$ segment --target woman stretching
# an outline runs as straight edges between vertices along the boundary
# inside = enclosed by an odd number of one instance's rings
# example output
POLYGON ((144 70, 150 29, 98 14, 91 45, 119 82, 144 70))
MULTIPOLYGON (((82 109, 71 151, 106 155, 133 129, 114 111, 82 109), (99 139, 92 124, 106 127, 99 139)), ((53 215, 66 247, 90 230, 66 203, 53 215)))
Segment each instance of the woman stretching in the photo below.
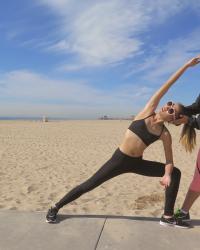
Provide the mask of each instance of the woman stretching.
MULTIPOLYGON (((185 124, 182 130, 181 137, 181 141, 187 151, 191 152, 193 150, 196 143, 196 134, 195 129, 200 130, 200 115, 196 117, 192 117, 192 115, 200 114, 200 99, 200 95, 199 95, 195 102, 191 105, 186 107, 184 107, 184 111, 183 113, 187 116, 183 116, 181 119, 177 120, 177 125, 183 123, 185 124)), ((196 165, 196 166, 193 178, 187 193, 183 204, 181 209, 178 209, 175 214, 176 217, 184 221, 190 221, 190 218, 189 211, 192 206, 200 194, 200 148, 197 156, 196 165)))
POLYGON ((156 114, 155 111, 162 97, 181 75, 190 67, 199 63, 200 57, 199 56, 192 59, 186 63, 172 75, 150 99, 144 108, 135 118, 125 133, 124 139, 112 156, 94 175, 84 182, 74 188, 69 192, 58 202, 48 210, 46 217, 46 221, 51 223, 56 221, 57 214, 60 208, 76 199, 85 193, 92 190, 108 180, 124 173, 132 173, 152 177, 161 177, 160 182, 165 188, 165 198, 164 213, 160 220, 160 225, 166 225, 187 228, 188 224, 179 220, 174 217, 174 206, 179 186, 181 174, 180 170, 173 166, 172 145, 171 136, 164 124, 164 122, 172 122, 179 117, 179 115, 182 111, 182 105, 169 102, 160 109, 156 114), (144 150, 151 144, 158 140, 162 140, 166 158, 166 163, 162 163, 158 162, 145 160, 142 158, 144 150))

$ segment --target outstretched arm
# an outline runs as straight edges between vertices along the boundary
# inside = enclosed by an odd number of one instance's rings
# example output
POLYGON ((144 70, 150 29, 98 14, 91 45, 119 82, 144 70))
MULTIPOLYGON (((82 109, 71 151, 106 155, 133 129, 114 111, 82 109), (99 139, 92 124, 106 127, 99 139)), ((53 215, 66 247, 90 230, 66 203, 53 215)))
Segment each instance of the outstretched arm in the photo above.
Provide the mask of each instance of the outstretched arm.
POLYGON ((180 68, 164 83, 159 90, 155 92, 155 93, 150 99, 147 103, 145 107, 142 112, 143 114, 147 115, 153 113, 156 109, 160 101, 160 100, 168 90, 176 81, 185 71, 188 68, 194 66, 199 63, 200 63, 200 55, 196 57, 195 57, 190 60, 180 68))
POLYGON ((200 113, 197 117, 193 116, 189 117, 191 116, 182 115, 180 119, 175 120, 173 123, 174 125, 178 126, 182 124, 187 124, 192 127, 198 130, 200 130, 200 113))
POLYGON ((191 116, 193 117, 184 116, 180 119, 179 119, 181 123, 180 123, 177 125, 183 124, 187 124, 192 127, 198 130, 200 130, 200 115, 196 116, 198 117, 191 116))
POLYGON ((189 125, 198 130, 200 130, 200 115, 196 116, 198 117, 192 117, 188 119, 188 121, 189 125))
POLYGON ((200 95, 199 95, 193 104, 190 105, 185 107, 184 110, 184 114, 187 115, 195 115, 200 113, 200 95))

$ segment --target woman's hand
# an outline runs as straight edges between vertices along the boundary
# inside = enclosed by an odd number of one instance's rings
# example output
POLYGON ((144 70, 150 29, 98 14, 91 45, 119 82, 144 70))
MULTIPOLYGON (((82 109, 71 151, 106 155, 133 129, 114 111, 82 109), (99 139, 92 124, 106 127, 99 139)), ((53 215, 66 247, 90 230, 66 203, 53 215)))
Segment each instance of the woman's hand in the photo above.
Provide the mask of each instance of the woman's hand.
POLYGON ((200 63, 200 55, 198 55, 198 56, 191 59, 185 64, 189 67, 190 67, 194 66, 200 63))
POLYGON ((173 124, 177 126, 179 126, 179 125, 188 123, 188 118, 189 120, 188 116, 182 115, 179 116, 181 117, 171 122, 173 124))
POLYGON ((161 178, 160 183, 160 184, 166 188, 169 187, 169 186, 171 182, 171 175, 167 174, 166 174, 161 178))

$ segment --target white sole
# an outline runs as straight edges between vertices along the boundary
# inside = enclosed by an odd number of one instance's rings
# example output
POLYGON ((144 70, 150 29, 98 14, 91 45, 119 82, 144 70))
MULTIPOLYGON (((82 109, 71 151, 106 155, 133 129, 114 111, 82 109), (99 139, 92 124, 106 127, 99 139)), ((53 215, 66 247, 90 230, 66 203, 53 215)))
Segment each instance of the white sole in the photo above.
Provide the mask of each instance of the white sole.
POLYGON ((183 227, 175 225, 174 227, 179 228, 185 229, 189 229, 191 227, 183 227))
POLYGON ((163 223, 165 222, 160 221, 160 225, 168 227, 173 227, 185 229, 189 229, 191 227, 185 227, 179 226, 175 224, 163 223))
POLYGON ((56 223, 56 221, 48 221, 46 218, 46 222, 49 223, 56 223))
POLYGON ((160 221, 160 225, 168 227, 172 227, 176 225, 174 224, 165 223, 161 221, 160 221))

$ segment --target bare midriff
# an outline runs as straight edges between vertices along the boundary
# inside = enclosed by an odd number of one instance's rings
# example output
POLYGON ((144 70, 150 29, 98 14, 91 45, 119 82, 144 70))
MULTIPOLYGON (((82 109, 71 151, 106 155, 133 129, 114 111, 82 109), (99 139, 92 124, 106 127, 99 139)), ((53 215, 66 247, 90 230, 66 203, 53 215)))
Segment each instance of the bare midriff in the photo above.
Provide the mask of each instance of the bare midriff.
POLYGON ((145 144, 137 135, 128 129, 127 130, 121 144, 120 143, 119 149, 124 153, 132 157, 139 157, 143 155, 143 153, 147 146, 145 144))

